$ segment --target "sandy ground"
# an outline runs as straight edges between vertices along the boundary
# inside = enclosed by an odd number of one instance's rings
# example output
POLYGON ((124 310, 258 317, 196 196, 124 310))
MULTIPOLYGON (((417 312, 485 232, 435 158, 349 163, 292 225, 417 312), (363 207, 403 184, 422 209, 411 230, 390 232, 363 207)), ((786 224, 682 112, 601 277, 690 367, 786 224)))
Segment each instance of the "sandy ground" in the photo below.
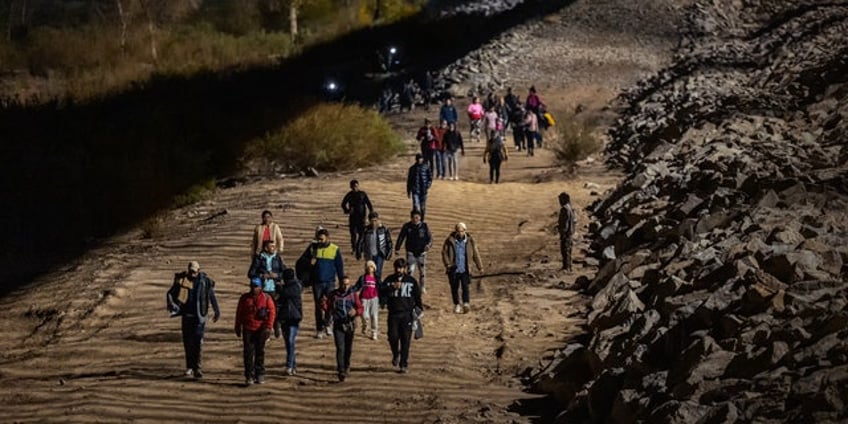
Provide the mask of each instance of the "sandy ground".
MULTIPOLYGON (((584 319, 585 299, 566 288, 577 276, 594 271, 577 266, 574 273, 561 272, 556 226, 558 192, 569 191, 578 212, 578 250, 589 219, 582 210, 619 179, 597 162, 583 163, 571 177, 555 166, 550 150, 540 149, 532 159, 512 151, 499 185, 488 184, 488 167, 482 163, 482 144, 467 143, 467 155, 460 160, 460 181, 435 181, 429 196, 427 220, 434 237, 434 250, 428 268, 424 338, 412 344, 409 375, 395 373, 385 335, 385 312, 380 316, 380 340, 373 341, 357 335, 354 342, 351 377, 343 383, 337 382, 333 341, 314 339, 311 292, 304 292, 304 319, 298 341, 298 376, 284 376, 285 350, 281 339, 272 339, 267 350, 267 384, 243 388, 241 344, 232 331, 238 296, 247 290, 248 247, 251 231, 263 209, 271 209, 285 236, 284 260, 292 266, 319 223, 330 229, 332 239, 343 248, 347 273, 358 277, 364 264, 350 256, 346 217, 338 206, 351 178, 357 178, 395 237, 412 205, 405 195, 405 178, 412 152, 380 167, 311 178, 270 179, 219 191, 208 201, 164 214, 153 239, 143 239, 138 228, 109 239, 80 259, 0 299, 0 421, 147 422, 178 421, 267 422, 383 422, 388 423, 529 422, 506 408, 515 401, 526 397, 517 375, 536 365, 571 336, 578 334, 584 319), (169 319, 163 300, 174 274, 195 258, 215 281, 223 319, 208 326, 203 351, 205 377, 200 382, 185 377, 178 319, 169 319), (466 222, 480 249, 486 274, 502 274, 474 280, 470 314, 453 314, 447 280, 438 253, 446 236, 458 221, 466 222)), ((542 94, 553 110, 570 110, 579 103, 597 112, 618 92, 619 87, 593 83, 561 84, 551 79, 542 94)), ((409 142, 425 116, 437 114, 435 109, 391 118, 409 142)), ((634 80, 645 71, 644 63, 629 71, 616 61, 608 72, 634 80)), ((604 79, 593 67, 591 80, 604 79)))

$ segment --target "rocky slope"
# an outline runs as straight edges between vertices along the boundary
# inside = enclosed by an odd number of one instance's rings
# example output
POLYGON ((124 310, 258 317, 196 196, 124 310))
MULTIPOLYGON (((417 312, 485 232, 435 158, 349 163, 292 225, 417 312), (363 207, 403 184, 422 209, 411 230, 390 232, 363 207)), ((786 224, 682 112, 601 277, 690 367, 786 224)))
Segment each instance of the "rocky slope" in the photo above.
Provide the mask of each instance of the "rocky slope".
POLYGON ((609 162, 630 171, 627 180, 591 209, 597 219, 591 251, 602 268, 584 288, 594 296, 590 316, 591 342, 570 344, 535 377, 538 389, 553 394, 563 408, 558 422, 834 422, 848 420, 848 328, 848 282, 846 276, 848 257, 848 148, 846 144, 848 108, 848 2, 721 0, 699 1, 687 9, 688 23, 676 62, 620 97, 622 117, 610 133, 609 162))

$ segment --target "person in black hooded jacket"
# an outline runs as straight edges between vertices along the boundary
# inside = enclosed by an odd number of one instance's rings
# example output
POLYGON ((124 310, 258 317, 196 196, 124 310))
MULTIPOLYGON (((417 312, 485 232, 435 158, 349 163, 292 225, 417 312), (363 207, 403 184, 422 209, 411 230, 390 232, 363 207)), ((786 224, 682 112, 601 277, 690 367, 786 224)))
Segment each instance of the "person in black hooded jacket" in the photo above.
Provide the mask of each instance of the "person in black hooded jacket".
POLYGON ((392 366, 399 366, 399 373, 407 373, 409 354, 413 330, 414 312, 416 308, 423 310, 420 290, 417 281, 411 276, 406 273, 406 261, 400 257, 394 261, 395 273, 385 279, 380 285, 381 297, 386 298, 388 313, 387 332, 392 354, 392 366))
POLYGON ((303 287, 301 282, 297 279, 293 269, 288 268, 283 271, 282 282, 277 284, 277 291, 278 295, 277 310, 278 308, 276 319, 282 331, 284 338, 284 342, 287 354, 286 359, 286 373, 289 375, 296 375, 296 358, 295 341, 303 315, 302 304, 302 295, 303 287))

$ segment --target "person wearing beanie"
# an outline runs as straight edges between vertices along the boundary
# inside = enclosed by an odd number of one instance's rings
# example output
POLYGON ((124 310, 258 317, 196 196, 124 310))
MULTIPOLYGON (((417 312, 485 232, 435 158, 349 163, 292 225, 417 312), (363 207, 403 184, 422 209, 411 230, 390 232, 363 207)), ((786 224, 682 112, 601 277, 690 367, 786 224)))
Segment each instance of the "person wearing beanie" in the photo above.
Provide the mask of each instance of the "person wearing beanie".
POLYGON ((167 307, 172 317, 181 316, 181 328, 186 367, 185 375, 198 379, 202 378, 203 374, 201 369, 202 361, 201 351, 208 314, 208 307, 212 306, 214 312, 212 323, 217 322, 220 316, 220 311, 214 289, 215 283, 208 275, 201 271, 198 261, 190 261, 185 272, 175 273, 173 284, 166 294, 167 307))
POLYGON ((241 295, 237 307, 235 321, 235 335, 243 340, 243 358, 245 382, 245 387, 254 383, 261 384, 265 382, 265 369, 264 365, 266 340, 270 337, 272 328, 276 318, 276 308, 275 303, 271 296, 262 290, 263 282, 260 278, 252 278, 250 282, 250 291, 241 295))

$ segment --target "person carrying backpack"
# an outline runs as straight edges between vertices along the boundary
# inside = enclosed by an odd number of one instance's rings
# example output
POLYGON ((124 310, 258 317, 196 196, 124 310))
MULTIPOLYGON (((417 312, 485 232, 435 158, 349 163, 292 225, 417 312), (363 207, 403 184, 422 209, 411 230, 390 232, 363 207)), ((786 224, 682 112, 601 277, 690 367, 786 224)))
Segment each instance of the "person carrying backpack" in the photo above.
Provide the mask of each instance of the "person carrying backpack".
POLYGON ((344 274, 344 266, 340 248, 335 244, 330 242, 329 230, 321 228, 316 231, 316 240, 311 243, 301 256, 297 263, 308 263, 309 273, 311 280, 315 310, 316 333, 315 338, 322 339, 325 335, 333 335, 329 326, 330 318, 321 307, 322 298, 328 296, 335 286, 336 278, 340 280, 344 274))
POLYGON ((503 141, 503 136, 498 132, 493 139, 489 142, 483 158, 484 165, 488 161, 490 169, 489 173, 490 179, 490 183, 499 183, 500 171, 501 163, 508 160, 508 153, 503 141))
POLYGON ((296 351, 295 342, 299 330, 299 326, 303 316, 302 303, 302 295, 303 287, 301 282, 297 279, 293 269, 289 268, 283 271, 283 276, 282 283, 278 284, 277 290, 278 296, 276 322, 281 329, 284 339, 284 343, 286 350, 286 375, 296 375, 296 351))
POLYGON ((250 291, 242 295, 239 300, 236 312, 235 325, 235 333, 237 337, 242 338, 243 344, 243 355, 245 386, 253 384, 264 384, 265 380, 264 376, 265 372, 264 362, 266 341, 270 336, 272 328, 276 318, 276 308, 275 303, 271 296, 262 290, 263 281, 259 278, 252 278, 250 282, 250 291))
POLYGON ((345 275, 341 279, 339 288, 332 292, 323 305, 323 309, 332 317, 338 376, 339 381, 345 381, 350 372, 350 361, 355 331, 355 317, 363 315, 363 307, 358 293, 353 286, 349 277, 345 275))

